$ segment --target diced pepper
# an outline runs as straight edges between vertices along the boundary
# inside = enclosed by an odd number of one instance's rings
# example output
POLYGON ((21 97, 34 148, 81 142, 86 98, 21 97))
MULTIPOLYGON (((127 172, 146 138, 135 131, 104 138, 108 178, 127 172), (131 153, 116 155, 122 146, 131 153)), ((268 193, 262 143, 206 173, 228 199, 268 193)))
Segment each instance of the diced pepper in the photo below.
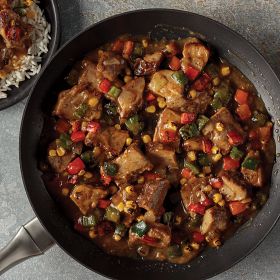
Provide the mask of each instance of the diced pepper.
POLYGON ((230 144, 231 145, 236 146, 242 144, 244 140, 242 136, 240 134, 235 131, 231 130, 232 131, 228 131, 227 136, 228 136, 228 140, 230 144))
POLYGON ((203 235, 199 232, 195 231, 197 232, 193 232, 193 241, 195 241, 197 243, 202 243, 205 239, 204 235, 203 235))
POLYGON ((199 174, 199 170, 196 165, 195 165, 191 163, 186 160, 184 162, 184 168, 189 168, 187 169, 191 170, 194 175, 198 175, 199 174))
POLYGON ((113 44, 112 47, 112 51, 118 53, 122 53, 123 51, 124 46, 124 42, 121 40, 117 39, 113 44))
POLYGON ((208 207, 212 205, 213 205, 213 201, 206 197, 203 201, 199 202, 202 203, 200 204, 206 207, 208 207))
POLYGON ((229 157, 224 157, 223 160, 223 169, 227 171, 230 170, 239 168, 240 164, 239 160, 232 159, 232 158, 228 156, 229 157))
POLYGON ((180 59, 176 56, 174 56, 170 59, 169 64, 169 68, 174 71, 178 71, 180 69, 181 65, 180 59))
POLYGON ((200 71, 195 68, 194 67, 189 65, 186 70, 185 73, 185 75, 189 78, 187 79, 194 80, 195 80, 198 75, 199 75, 200 71))
POLYGON ((108 93, 112 86, 111 82, 107 79, 105 78, 100 82, 99 87, 99 89, 101 92, 106 94, 107 93, 108 93))
POLYGON ((149 230, 149 226, 143 221, 141 221, 135 224, 131 227, 131 232, 136 234, 141 237, 145 235, 148 231, 149 230))
POLYGON ((81 130, 81 122, 77 120, 73 122, 72 125, 72 132, 76 132, 80 130, 81 130))
POLYGON ((114 86, 112 86, 108 92, 107 94, 115 98, 118 98, 119 94, 120 96, 121 91, 122 90, 114 86))
POLYGON ((143 130, 144 126, 143 122, 140 122, 139 116, 137 114, 133 116, 126 120, 125 124, 128 130, 130 131, 135 135, 139 134, 142 130, 143 130))
POLYGON ((125 42, 124 45, 123 52, 123 56, 128 57, 132 54, 134 47, 134 42, 129 40, 125 42))
POLYGON ((150 92, 148 92, 148 94, 146 95, 146 99, 149 103, 150 102, 156 99, 155 95, 150 92))
POLYGON ((235 100, 239 105, 248 104, 248 101, 249 93, 243 90, 239 89, 237 89, 235 95, 235 100))
POLYGON ((82 216, 79 220, 80 224, 84 227, 93 227, 97 224, 97 220, 95 216, 93 215, 89 215, 91 216, 82 216))
POLYGON ((105 173, 103 167, 101 167, 100 170, 101 181, 104 183, 102 184, 106 186, 109 185, 111 183, 112 179, 112 177, 106 174, 105 173))
POLYGON ((67 150, 70 150, 72 145, 72 142, 70 138, 69 134, 64 133, 60 135, 59 142, 59 146, 62 147, 67 150))
POLYGON ((171 75, 172 79, 176 81, 179 84, 184 86, 188 81, 187 77, 186 77, 182 71, 178 71, 176 72, 175 72, 171 75))
POLYGON ((209 120, 209 118, 203 115, 199 115, 197 119, 196 123, 198 127, 198 130, 201 131, 202 129, 206 124, 209 120))
POLYGON ((161 142, 166 143, 172 143, 176 141, 177 137, 177 131, 172 129, 164 129, 160 131, 160 136, 161 142))
POLYGON ((244 153, 236 147, 234 146, 231 151, 230 154, 230 156, 232 159, 239 160, 243 157, 244 153))
POLYGON ((183 168, 181 172, 182 177, 188 179, 192 176, 192 171, 188 168, 183 168))
POLYGON ((79 119, 83 117, 86 113, 88 109, 88 105, 84 103, 83 103, 74 111, 73 115, 74 117, 79 119))
POLYGON ((179 131, 179 133, 184 140, 186 140, 190 138, 198 136, 200 133, 198 129, 196 124, 194 123, 190 123, 192 124, 187 124, 181 127, 179 131))
POLYGON ((77 132, 72 132, 71 137, 72 142, 76 143, 79 142, 83 141, 85 138, 85 133, 82 131, 75 131, 77 132))
POLYGON ((67 121, 63 119, 59 119, 56 123, 55 126, 55 130, 59 133, 65 133, 69 131, 67 130, 69 130, 71 126, 67 121))
POLYGON ((127 229, 124 224, 117 224, 115 230, 114 235, 118 235, 122 237, 124 236, 127 230, 127 229))
POLYGON ((77 158, 73 160, 73 161, 68 164, 67 168, 67 172, 72 175, 78 174, 79 172, 85 168, 85 165, 83 161, 78 157, 77 158))
POLYGON ((211 105, 214 110, 217 110, 221 108, 222 106, 223 108, 223 105, 220 99, 216 98, 213 98, 213 99, 210 105, 211 105))
POLYGON ((211 105, 215 110, 219 109, 223 106, 226 106, 229 102, 231 100, 232 94, 228 83, 222 82, 217 89, 214 95, 211 105))
POLYGON ((165 212, 163 215, 163 223, 168 225, 172 224, 174 217, 174 213, 172 212, 165 212))
POLYGON ((264 126, 267 121, 267 116, 264 114, 260 112, 256 111, 255 112, 254 110, 253 115, 251 119, 256 125, 260 126, 264 126))
POLYGON ((180 246, 178 245, 172 245, 174 246, 169 246, 167 249, 167 253, 168 257, 172 258, 177 257, 183 256, 182 255, 182 251, 180 246))
POLYGON ((252 170, 256 170, 259 164, 259 159, 258 159, 254 157, 246 157, 242 164, 242 167, 248 169, 252 170))
POLYGON ((118 168, 117 164, 116 164, 109 162, 105 162, 104 165, 104 170, 105 174, 111 176, 115 176, 117 173, 118 172, 118 168))
POLYGON ((209 181, 212 187, 219 189, 223 186, 223 182, 221 178, 211 178, 209 181))
POLYGON ((206 89, 209 84, 211 80, 210 76, 206 73, 203 73, 203 75, 195 81, 192 87, 196 90, 198 91, 202 91, 206 89))
POLYGON ((248 205, 244 203, 238 201, 234 201, 229 203, 229 207, 232 214, 233 215, 237 215, 242 213, 247 209, 248 205))
POLYGON ((203 138, 202 143, 203 152, 207 154, 211 154, 212 152, 213 143, 208 139, 207 138, 203 138))
POLYGON ((191 203, 190 205, 189 203, 188 210, 188 211, 196 213, 202 215, 204 215, 205 211, 205 206, 201 205, 203 204, 197 203, 191 203))
POLYGON ((194 113, 182 113, 181 116, 181 124, 189 124, 193 122, 195 120, 196 116, 194 113))
POLYGON ((96 133, 101 129, 101 126, 99 122, 94 121, 90 121, 87 126, 87 129, 85 129, 89 132, 96 133))
POLYGON ((106 208, 106 211, 104 217, 107 220, 115 223, 119 223, 120 219, 120 212, 115 208, 110 206, 106 208))
POLYGON ((244 105, 239 105, 237 109, 236 110, 236 111, 238 115, 241 120, 246 120, 250 119, 252 114, 249 106, 247 105, 249 104, 242 104, 244 105))
POLYGON ((157 243, 158 243, 158 239, 151 237, 147 235, 145 235, 142 237, 142 241, 147 244, 149 245, 153 245, 157 243))
POLYGON ((86 151, 82 153, 81 156, 80 156, 84 163, 86 164, 91 168, 95 167, 97 164, 97 163, 94 158, 93 152, 91 151, 86 151))
POLYGON ((110 200, 100 199, 98 202, 98 208, 105 209, 111 204, 111 201, 110 200))
POLYGON ((110 116, 116 116, 117 114, 117 106, 113 103, 108 103, 104 105, 105 110, 106 108, 106 113, 110 116))

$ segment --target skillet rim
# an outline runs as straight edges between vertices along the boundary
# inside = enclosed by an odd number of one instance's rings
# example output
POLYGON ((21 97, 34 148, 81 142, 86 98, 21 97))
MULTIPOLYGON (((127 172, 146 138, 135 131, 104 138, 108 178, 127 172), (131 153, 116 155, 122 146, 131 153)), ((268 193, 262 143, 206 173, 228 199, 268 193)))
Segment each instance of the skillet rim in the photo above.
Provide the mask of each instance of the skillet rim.
MULTIPOLYGON (((255 46, 241 35, 227 26, 213 19, 206 16, 184 10, 161 8, 150 8, 146 9, 140 9, 132 10, 114 15, 106 18, 91 25, 74 36, 62 45, 53 57, 49 61, 48 65, 52 63, 63 51, 66 46, 69 45, 80 36, 99 25, 107 21, 130 14, 145 12, 169 12, 190 15, 207 20, 223 28, 226 32, 231 34, 238 38, 242 45, 247 45, 251 51, 253 51, 267 68, 273 76, 276 82, 280 85, 280 81, 274 70, 255 46)), ((44 74, 46 66, 40 73, 37 78, 32 87, 31 92, 28 98, 26 107, 25 107, 20 128, 19 154, 20 160, 20 167, 22 178, 29 202, 31 205, 37 217, 46 231, 51 235, 55 242, 63 251, 80 264, 92 271, 109 279, 116 279, 94 269, 74 256, 66 249, 54 238, 52 233, 48 230, 43 218, 39 216, 31 198, 27 181, 24 175, 23 162, 23 142, 22 137, 26 115, 28 114, 28 108, 29 102, 34 93, 37 83, 44 74)), ((271 231, 279 219, 280 217, 280 210, 276 217, 262 236, 251 248, 235 261, 214 272, 199 279, 208 279, 226 271, 241 261, 255 250, 263 241, 271 231)), ((257 213, 261 213, 264 210, 262 209, 257 213)))

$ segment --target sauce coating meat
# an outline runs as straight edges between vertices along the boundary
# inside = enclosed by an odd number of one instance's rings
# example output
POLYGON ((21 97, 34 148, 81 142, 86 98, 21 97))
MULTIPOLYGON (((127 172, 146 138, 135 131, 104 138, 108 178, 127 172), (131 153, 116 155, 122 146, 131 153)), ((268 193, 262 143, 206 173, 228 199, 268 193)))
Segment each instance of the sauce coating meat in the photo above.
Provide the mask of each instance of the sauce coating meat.
POLYGON ((238 69, 216 56, 208 45, 194 37, 172 41, 163 40, 155 42, 144 36, 136 37, 125 35, 93 51, 76 64, 66 79, 68 86, 58 96, 47 126, 50 137, 42 165, 44 169, 43 178, 48 189, 72 221, 75 229, 89 238, 109 254, 143 258, 182 264, 188 262, 199 254, 206 246, 219 247, 240 226, 254 216, 267 200, 271 171, 274 159, 275 150, 272 132, 273 125, 262 101, 257 95, 253 86, 238 69))

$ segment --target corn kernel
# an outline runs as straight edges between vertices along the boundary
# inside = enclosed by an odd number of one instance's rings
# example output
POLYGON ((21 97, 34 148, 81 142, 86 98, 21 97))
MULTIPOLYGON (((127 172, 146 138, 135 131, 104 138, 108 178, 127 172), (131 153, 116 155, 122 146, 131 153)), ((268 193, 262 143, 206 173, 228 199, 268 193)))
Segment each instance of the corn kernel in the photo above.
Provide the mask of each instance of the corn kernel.
POLYGON ((175 219, 175 225, 180 225, 182 221, 182 217, 180 216, 176 216, 175 219))
POLYGON ((88 105, 92 107, 95 107, 98 103, 99 102, 98 98, 94 97, 90 98, 88 101, 88 105))
POLYGON ((189 94, 192 99, 196 98, 197 97, 197 93, 196 90, 192 89, 193 90, 190 90, 189 94))
POLYGON ((116 128, 114 129, 121 130, 121 128, 120 124, 116 124, 114 127, 116 128))
POLYGON ((133 141, 132 138, 128 137, 126 140, 126 145, 129 146, 132 142, 133 141))
POLYGON ((89 179, 93 177, 93 174, 90 172, 85 172, 84 177, 87 179, 89 179))
POLYGON ((129 201, 126 201, 125 207, 135 209, 137 208, 137 206, 135 202, 131 200, 127 200, 129 201))
POLYGON ((218 86, 220 83, 220 78, 219 77, 215 77, 212 81, 212 82, 214 86, 218 86))
POLYGON ((153 105, 146 107, 145 111, 149 113, 155 113, 156 111, 156 107, 153 105))
POLYGON ((196 159, 196 155, 194 151, 189 151, 187 154, 188 159, 191 161, 195 161, 196 159))
POLYGON ((94 230, 90 230, 89 233, 89 237, 92 239, 94 239, 97 235, 95 231, 94 230))
POLYGON ((114 233, 113 238, 115 241, 120 241, 121 240, 121 236, 117 234, 115 234, 114 233))
POLYGON ((148 47, 148 40, 147 39, 143 39, 142 42, 143 47, 146 48, 148 47))
POLYGON ((230 67, 228 66, 224 66, 221 68, 221 72, 222 76, 228 76, 230 73, 230 67))
POLYGON ((145 180, 144 176, 140 176, 137 181, 138 184, 143 184, 145 180))
POLYGON ((187 182, 187 179, 186 178, 182 178, 180 181, 180 184, 183 185, 187 182))
POLYGON ((226 206, 225 205, 225 200, 222 199, 222 200, 217 203, 222 207, 226 206))
POLYGON ((222 132, 224 130, 224 126, 221 122, 217 122, 215 127, 217 131, 222 132))
POLYGON ((204 187, 203 190, 205 192, 211 192, 212 190, 212 186, 210 185, 208 185, 204 187))
POLYGON ((157 101, 158 103, 161 102, 165 102, 165 98, 161 97, 157 97, 157 101))
POLYGON ((159 109, 160 108, 162 109, 165 108, 167 104, 166 103, 165 101, 161 102, 158 102, 159 109))
POLYGON ((98 157, 101 153, 101 151, 100 147, 96 147, 98 146, 94 147, 93 152, 94 157, 98 157))
POLYGON ((82 176, 87 172, 85 170, 81 170, 78 174, 78 176, 82 176))
POLYGON ((193 243, 192 241, 191 246, 194 250, 199 250, 200 246, 198 243, 194 242, 193 243))
POLYGON ((219 193, 217 193, 213 195, 213 199, 214 203, 217 203, 221 201, 222 199, 222 195, 219 193))
POLYGON ((68 196, 69 192, 69 189, 67 188, 62 188, 62 195, 64 196, 68 196))
POLYGON ((11 26, 15 26, 15 20, 11 20, 11 26))
POLYGON ((143 220, 144 220, 144 216, 142 215, 139 216, 135 219, 139 222, 143 220))
POLYGON ((56 150, 52 149, 50 150, 49 151, 49 155, 50 157, 54 157, 58 155, 57 154, 56 150))
POLYGON ((222 244, 220 239, 219 238, 215 238, 212 242, 213 246, 216 247, 220 247, 222 244))
POLYGON ((56 151, 58 156, 62 157, 63 156, 64 156, 66 152, 64 148, 63 147, 59 147, 56 151))
POLYGON ((124 204, 125 203, 121 202, 117 205, 117 209, 121 212, 125 211, 124 210, 124 204))
POLYGON ((128 75, 127 74, 124 78, 124 82, 127 83, 132 80, 132 77, 128 75))
POLYGON ((204 174, 208 174, 211 173, 211 167, 210 166, 207 166, 203 167, 203 172, 204 174))
POLYGON ((220 153, 217 154, 212 156, 212 160, 215 162, 217 162, 222 158, 222 154, 220 153))
POLYGON ((143 142, 146 144, 150 143, 152 140, 150 136, 151 135, 144 135, 142 138, 143 142))
POLYGON ((219 148, 217 146, 213 146, 211 149, 212 154, 217 154, 219 152, 219 148))
POLYGON ((133 186, 127 186, 125 189, 125 190, 128 194, 132 194, 134 190, 133 186))

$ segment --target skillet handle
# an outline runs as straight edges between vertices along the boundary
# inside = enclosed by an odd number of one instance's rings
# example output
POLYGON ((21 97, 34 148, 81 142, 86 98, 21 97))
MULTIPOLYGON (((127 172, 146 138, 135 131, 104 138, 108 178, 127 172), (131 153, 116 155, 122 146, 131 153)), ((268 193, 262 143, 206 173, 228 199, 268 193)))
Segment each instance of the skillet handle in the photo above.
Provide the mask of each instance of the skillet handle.
POLYGON ((7 246, 0 250, 0 275, 4 273, 7 270, 28 258, 42 254, 52 246, 54 242, 50 236, 42 226, 37 218, 35 218, 26 224, 27 225, 22 226, 13 239, 9 242, 7 246))

